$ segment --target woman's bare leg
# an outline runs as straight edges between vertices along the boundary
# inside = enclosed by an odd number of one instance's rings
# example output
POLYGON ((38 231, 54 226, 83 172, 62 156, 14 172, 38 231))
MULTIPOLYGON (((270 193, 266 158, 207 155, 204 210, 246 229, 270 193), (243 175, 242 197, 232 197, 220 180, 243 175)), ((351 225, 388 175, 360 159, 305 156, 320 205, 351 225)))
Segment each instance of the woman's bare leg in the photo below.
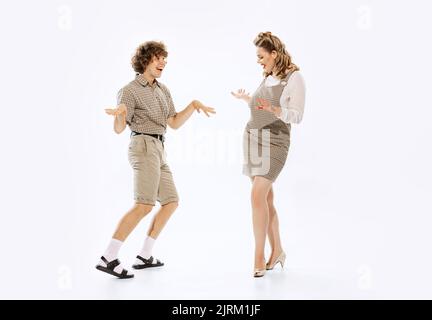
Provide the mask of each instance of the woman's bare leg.
POLYGON ((269 210, 267 200, 268 194, 273 182, 260 176, 256 176, 253 181, 251 197, 251 201, 253 214, 253 225, 255 240, 255 269, 265 269, 266 265, 265 256, 265 243, 269 221, 269 210))
POLYGON ((279 222, 277 213, 276 209, 274 205, 274 195, 273 188, 271 188, 268 194, 267 198, 267 202, 269 210, 269 214, 268 237, 272 251, 268 264, 272 264, 280 255, 283 251, 280 237, 279 228, 279 222))

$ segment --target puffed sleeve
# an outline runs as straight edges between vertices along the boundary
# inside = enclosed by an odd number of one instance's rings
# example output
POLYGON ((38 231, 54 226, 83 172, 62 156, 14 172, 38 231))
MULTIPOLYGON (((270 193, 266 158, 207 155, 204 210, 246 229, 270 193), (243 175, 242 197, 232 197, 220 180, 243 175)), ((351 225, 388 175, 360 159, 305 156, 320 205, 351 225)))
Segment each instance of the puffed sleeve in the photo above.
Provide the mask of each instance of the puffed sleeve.
POLYGON ((281 114, 278 118, 287 123, 300 123, 303 117, 304 112, 305 100, 305 92, 306 92, 304 80, 301 74, 297 71, 290 76, 287 84, 284 89, 280 99, 281 109, 281 114))

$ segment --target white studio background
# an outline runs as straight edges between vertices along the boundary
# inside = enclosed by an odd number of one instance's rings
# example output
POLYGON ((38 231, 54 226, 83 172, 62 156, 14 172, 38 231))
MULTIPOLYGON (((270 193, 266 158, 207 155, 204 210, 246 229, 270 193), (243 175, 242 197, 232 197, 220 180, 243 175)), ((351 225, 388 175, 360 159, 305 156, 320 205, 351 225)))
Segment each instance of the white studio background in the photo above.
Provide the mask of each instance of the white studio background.
MULTIPOLYGON (((1 252, 0 298, 109 299, 325 299, 432 298, 431 217, 432 174, 430 85, 432 48, 430 39, 432 4, 428 1, 353 0, 309 1, 70 1, 2 1, 0 9, 2 118, 1 132, 0 233, 1 252), (147 40, 163 40, 169 49, 169 62, 161 80, 170 87, 178 112, 195 98, 218 110, 215 118, 196 113, 179 131, 168 130, 167 154, 181 198, 179 208, 156 243, 155 252, 167 264, 164 269, 139 272, 132 281, 118 281, 93 269, 120 218, 132 205, 132 173, 127 158, 129 129, 117 136, 112 129, 112 118, 103 113, 106 107, 115 106, 117 90, 134 78, 129 59, 138 45, 147 40), (288 268, 275 271, 260 279, 252 279, 253 245, 248 178, 241 175, 241 134, 250 114, 246 105, 232 98, 229 92, 243 87, 252 92, 261 80, 261 69, 257 64, 253 39, 260 31, 271 31, 283 40, 306 80, 307 92, 304 119, 300 125, 293 125, 291 146, 286 167, 274 186, 288 268)), ((125 243, 120 258, 129 267, 141 245, 150 220, 148 216, 125 243)))

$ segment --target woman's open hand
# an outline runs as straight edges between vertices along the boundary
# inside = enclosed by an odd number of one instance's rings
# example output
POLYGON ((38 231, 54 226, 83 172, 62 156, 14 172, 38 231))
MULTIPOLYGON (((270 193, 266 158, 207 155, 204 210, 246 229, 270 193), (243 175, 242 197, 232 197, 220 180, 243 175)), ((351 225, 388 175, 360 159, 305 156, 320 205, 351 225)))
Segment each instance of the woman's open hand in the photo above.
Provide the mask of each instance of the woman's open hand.
POLYGON ((257 102, 260 104, 255 109, 267 111, 272 113, 276 116, 279 117, 281 113, 281 108, 275 107, 271 105, 269 101, 266 100, 261 98, 257 98, 257 102))
POLYGON ((231 93, 235 98, 243 100, 249 103, 251 98, 248 92, 247 94, 246 91, 244 89, 240 89, 236 91, 238 92, 231 92, 231 93))

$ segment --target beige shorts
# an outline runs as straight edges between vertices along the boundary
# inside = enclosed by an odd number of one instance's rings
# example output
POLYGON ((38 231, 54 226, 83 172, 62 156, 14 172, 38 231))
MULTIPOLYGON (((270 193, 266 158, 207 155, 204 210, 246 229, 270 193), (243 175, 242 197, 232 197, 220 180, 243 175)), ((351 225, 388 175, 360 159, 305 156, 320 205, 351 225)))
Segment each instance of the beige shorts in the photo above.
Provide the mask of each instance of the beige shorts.
POLYGON ((128 154, 129 162, 133 170, 134 178, 134 200, 138 203, 154 205, 158 200, 162 206, 171 202, 178 202, 179 198, 177 192, 170 169, 166 161, 166 153, 163 145, 161 141, 148 135, 137 135, 131 137, 128 154))

